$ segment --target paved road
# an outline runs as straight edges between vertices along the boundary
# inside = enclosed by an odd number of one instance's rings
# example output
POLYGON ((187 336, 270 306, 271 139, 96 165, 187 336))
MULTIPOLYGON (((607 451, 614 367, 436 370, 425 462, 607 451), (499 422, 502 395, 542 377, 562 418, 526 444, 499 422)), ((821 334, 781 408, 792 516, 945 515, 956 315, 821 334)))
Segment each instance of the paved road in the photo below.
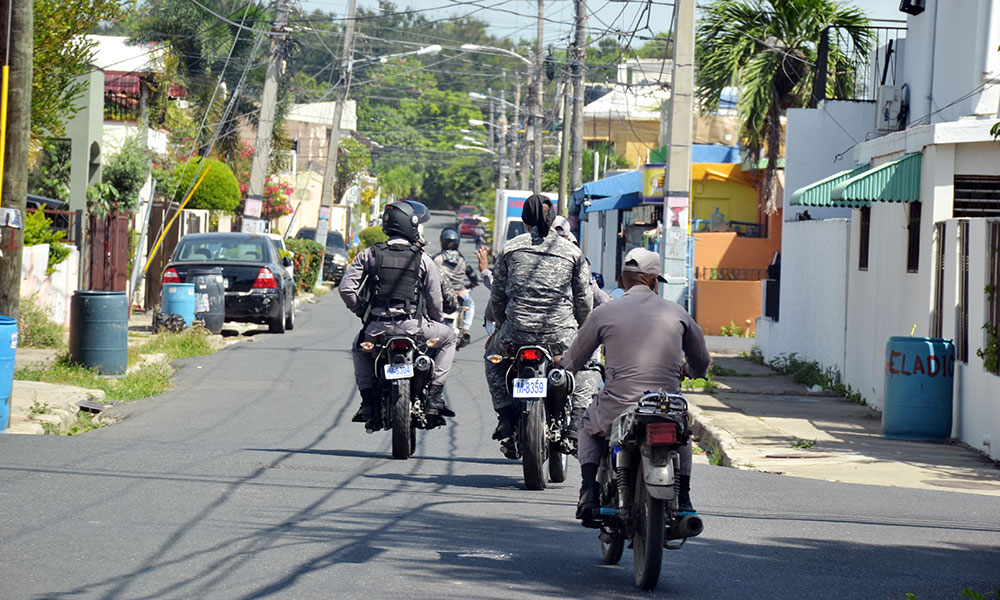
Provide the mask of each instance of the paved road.
MULTIPOLYGON (((414 459, 391 461, 388 434, 367 435, 349 420, 358 403, 347 350, 357 326, 333 293, 297 314, 297 329, 284 335, 263 334, 212 356, 180 361, 174 391, 134 404, 133 415, 119 424, 76 438, 0 435, 0 598, 298 598, 648 598, 633 588, 629 553, 617 568, 600 565, 596 535, 571 519, 579 475, 539 493, 522 490, 519 464, 505 460, 489 437, 494 424, 476 344, 461 351, 446 394, 459 415, 452 426, 421 436, 414 459)), ((695 468, 695 500, 708 525, 703 537, 668 555, 656 598, 902 598, 910 591, 922 600, 956 597, 964 585, 993 590, 1000 584, 1000 514, 993 499, 969 494, 859 486, 796 479, 698 464, 695 468)), ((485 302, 484 290, 476 289, 476 302, 485 302)))

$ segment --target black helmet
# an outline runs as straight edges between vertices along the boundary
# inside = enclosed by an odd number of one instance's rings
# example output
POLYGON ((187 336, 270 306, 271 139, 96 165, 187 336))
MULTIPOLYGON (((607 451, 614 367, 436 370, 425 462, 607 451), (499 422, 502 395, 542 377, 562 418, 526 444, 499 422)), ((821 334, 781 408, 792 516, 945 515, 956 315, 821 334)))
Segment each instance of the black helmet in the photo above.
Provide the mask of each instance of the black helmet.
POLYGON ((385 207, 382 217, 382 229, 388 236, 402 236, 412 243, 418 240, 418 226, 421 217, 415 213, 413 204, 405 202, 393 202, 385 207))
POLYGON ((418 219, 418 224, 426 223, 430 218, 430 213, 428 208, 423 203, 413 200, 404 200, 403 202, 410 205, 413 209, 413 213, 418 219))
POLYGON ((460 233, 453 227, 445 227, 440 234, 440 242, 442 250, 457 249, 460 243, 460 233))

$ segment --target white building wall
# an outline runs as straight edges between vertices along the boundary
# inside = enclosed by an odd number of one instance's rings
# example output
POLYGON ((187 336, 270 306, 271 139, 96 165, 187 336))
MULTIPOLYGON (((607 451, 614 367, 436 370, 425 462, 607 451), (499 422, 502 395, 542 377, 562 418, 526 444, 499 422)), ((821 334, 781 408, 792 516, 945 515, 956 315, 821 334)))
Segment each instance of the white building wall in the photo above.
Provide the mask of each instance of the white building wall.
POLYGON ((785 169, 784 220, 789 221, 795 220, 798 214, 807 209, 812 219, 837 218, 849 218, 850 209, 790 206, 788 202, 792 194, 798 189, 841 171, 854 168, 852 154, 846 151, 859 141, 867 139, 874 129, 875 107, 873 103, 845 101, 825 101, 820 109, 791 109, 787 111, 786 155, 785 169))
POLYGON ((779 322, 761 316, 757 321, 757 345, 768 361, 782 354, 796 354, 799 359, 816 361, 824 367, 843 372, 845 352, 845 324, 847 289, 847 250, 849 221, 844 218, 784 223, 782 232, 783 244, 798 250, 782 254, 779 322))

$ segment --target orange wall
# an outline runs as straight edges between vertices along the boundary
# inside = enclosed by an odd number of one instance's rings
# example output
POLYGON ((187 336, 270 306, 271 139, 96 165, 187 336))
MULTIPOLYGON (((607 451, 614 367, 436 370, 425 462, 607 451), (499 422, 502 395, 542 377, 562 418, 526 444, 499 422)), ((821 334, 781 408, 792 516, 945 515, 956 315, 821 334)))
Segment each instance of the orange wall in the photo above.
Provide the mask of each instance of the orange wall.
POLYGON ((731 322, 746 328, 746 320, 751 319, 751 332, 757 319, 761 316, 761 281, 741 281, 699 280, 695 282, 694 295, 695 319, 706 335, 719 335, 722 326, 729 326, 731 322))
POLYGON ((694 233, 695 241, 694 267, 717 268, 766 268, 772 261, 775 252, 780 252, 781 244, 779 235, 768 238, 756 238, 740 237, 734 232, 716 232, 714 233, 694 233))

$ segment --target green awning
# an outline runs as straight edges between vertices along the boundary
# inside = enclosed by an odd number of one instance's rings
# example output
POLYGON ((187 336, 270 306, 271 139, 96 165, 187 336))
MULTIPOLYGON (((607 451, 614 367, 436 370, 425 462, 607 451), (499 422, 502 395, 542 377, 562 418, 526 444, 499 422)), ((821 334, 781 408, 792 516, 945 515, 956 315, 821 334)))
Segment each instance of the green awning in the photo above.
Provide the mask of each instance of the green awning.
POLYGON ((831 192, 836 186, 845 181, 862 174, 869 170, 869 166, 866 164, 858 166, 853 169, 843 171, 798 189, 792 195, 789 201, 789 205, 816 206, 822 207, 839 206, 844 206, 844 204, 831 202, 831 192))
POLYGON ((901 158, 881 165, 841 182, 834 187, 830 195, 833 203, 839 206, 861 207, 870 205, 872 201, 899 202, 920 202, 920 194, 922 153, 907 154, 901 158))

